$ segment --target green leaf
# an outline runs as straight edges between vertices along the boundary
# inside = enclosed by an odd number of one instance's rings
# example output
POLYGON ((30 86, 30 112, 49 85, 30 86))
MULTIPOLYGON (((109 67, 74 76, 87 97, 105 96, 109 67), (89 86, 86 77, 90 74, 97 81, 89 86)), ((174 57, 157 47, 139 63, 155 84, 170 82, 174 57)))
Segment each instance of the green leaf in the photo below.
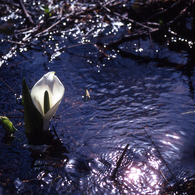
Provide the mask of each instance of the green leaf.
POLYGON ((44 10, 45 14, 48 14, 50 10, 49 11, 49 7, 46 6, 44 10))
POLYGON ((37 145, 42 144, 43 138, 43 120, 42 116, 35 106, 32 100, 31 95, 29 91, 29 90, 24 77, 23 82, 23 93, 22 93, 24 109, 25 128, 25 133, 27 138, 29 142, 29 144, 32 144, 37 145))
POLYGON ((49 95, 48 91, 46 90, 44 94, 44 114, 46 114, 50 109, 49 95))
POLYGON ((160 27, 164 27, 164 23, 163 20, 159 20, 160 27))
POLYGON ((17 129, 13 126, 13 123, 9 120, 10 119, 4 116, 0 116, 0 124, 2 125, 6 132, 7 133, 10 135, 13 135, 17 129))

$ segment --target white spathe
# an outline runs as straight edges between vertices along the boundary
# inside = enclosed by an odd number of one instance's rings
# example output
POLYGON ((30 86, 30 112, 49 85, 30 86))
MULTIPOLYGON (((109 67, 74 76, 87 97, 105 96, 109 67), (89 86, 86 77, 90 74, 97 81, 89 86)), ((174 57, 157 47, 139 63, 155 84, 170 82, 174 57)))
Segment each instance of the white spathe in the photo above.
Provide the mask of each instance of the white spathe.
POLYGON ((37 109, 41 114, 43 118, 43 130, 48 130, 49 126, 49 123, 51 119, 57 110, 62 99, 65 91, 65 89, 63 85, 57 76, 55 76, 55 72, 48 72, 47 74, 43 75, 43 76, 33 87, 31 91, 31 94, 32 100, 34 104, 37 109), (47 91, 49 95, 50 110, 46 113, 44 113, 44 97, 45 91, 47 91))

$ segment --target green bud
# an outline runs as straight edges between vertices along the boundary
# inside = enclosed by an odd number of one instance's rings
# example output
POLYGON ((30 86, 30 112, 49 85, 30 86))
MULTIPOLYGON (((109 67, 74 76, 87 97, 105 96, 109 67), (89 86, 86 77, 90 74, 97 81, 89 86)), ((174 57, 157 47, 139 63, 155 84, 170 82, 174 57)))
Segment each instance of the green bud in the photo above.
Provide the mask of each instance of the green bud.
POLYGON ((13 126, 13 123, 9 120, 10 119, 4 116, 0 116, 0 124, 2 125, 6 132, 7 133, 11 135, 12 134, 14 134, 17 129, 13 126))

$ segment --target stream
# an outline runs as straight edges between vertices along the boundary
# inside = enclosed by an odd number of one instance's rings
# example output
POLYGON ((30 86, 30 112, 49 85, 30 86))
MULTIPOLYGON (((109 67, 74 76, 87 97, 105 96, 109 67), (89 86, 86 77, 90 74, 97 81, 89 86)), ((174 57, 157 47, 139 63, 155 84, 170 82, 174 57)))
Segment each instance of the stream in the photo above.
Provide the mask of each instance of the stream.
MULTIPOLYGON (((190 78, 181 71, 168 67, 161 67, 152 63, 146 64, 118 56, 114 61, 106 59, 98 66, 85 56, 83 50, 74 54, 62 53, 59 58, 50 63, 46 63, 48 67, 42 66, 47 59, 38 52, 32 50, 34 59, 16 64, 1 67, 0 76, 3 80, 0 85, 1 91, 1 114, 9 117, 19 131, 24 131, 23 107, 21 99, 22 89, 22 80, 25 76, 30 90, 36 81, 49 71, 54 71, 65 87, 65 93, 60 106, 50 125, 54 127, 62 143, 66 147, 68 152, 63 152, 57 157, 45 156, 33 157, 28 149, 24 148, 21 140, 16 139, 9 144, 2 140, 0 144, 1 155, 0 159, 1 169, 1 185, 0 190, 1 194, 23 194, 32 192, 38 194, 148 194, 159 194, 162 185, 168 181, 172 184, 194 174, 195 169, 194 160, 195 140, 194 123, 194 91, 190 84, 195 82, 194 70, 192 70, 190 78), (111 176, 124 149, 127 144, 129 145, 116 174, 116 181, 111 180, 111 176), (84 98, 86 88, 90 95, 89 101, 84 98)), ((4 135, 4 131, 1 127, 0 132, 1 139, 4 135)), ((94 48, 87 47, 90 52, 94 48)), ((29 50, 28 57, 32 56, 29 50)))
MULTIPOLYGON (((168 47, 172 42, 180 44, 186 43, 187 47, 191 48, 194 43, 175 35, 171 29, 161 36, 166 40, 162 45, 147 37, 141 37, 120 43, 117 50, 110 48, 111 43, 119 39, 125 33, 129 35, 131 27, 126 26, 119 21, 108 18, 111 22, 105 21, 94 10, 97 26, 90 18, 90 23, 83 20, 81 24, 76 23, 68 30, 55 30, 47 34, 42 33, 40 38, 33 37, 30 39, 31 34, 24 39, 21 34, 17 32, 24 40, 20 43, 12 40, 6 32, 0 32, 0 93, 0 116, 7 116, 18 130, 14 138, 6 137, 4 128, 0 125, 0 195, 27 194, 60 194, 81 195, 85 194, 94 195, 119 195, 126 194, 137 195, 148 194, 152 195, 163 194, 163 190, 168 186, 185 182, 190 178, 194 180, 195 168, 195 133, 194 129, 195 119, 195 72, 193 58, 193 54, 184 50, 178 50, 168 47), (49 71, 55 71, 55 75, 60 79, 65 88, 65 93, 58 109, 50 123, 50 131, 55 132, 54 139, 60 141, 61 147, 52 151, 39 152, 31 151, 28 146, 28 142, 24 134, 25 130, 24 123, 24 108, 22 102, 22 82, 24 77, 30 90, 39 79, 49 71), (84 33, 80 30, 85 27, 89 30, 84 33), (86 98, 86 89, 91 97, 86 98), (31 42, 27 42, 28 37, 31 42)), ((0 24, 4 23, 1 17, 0 24)))

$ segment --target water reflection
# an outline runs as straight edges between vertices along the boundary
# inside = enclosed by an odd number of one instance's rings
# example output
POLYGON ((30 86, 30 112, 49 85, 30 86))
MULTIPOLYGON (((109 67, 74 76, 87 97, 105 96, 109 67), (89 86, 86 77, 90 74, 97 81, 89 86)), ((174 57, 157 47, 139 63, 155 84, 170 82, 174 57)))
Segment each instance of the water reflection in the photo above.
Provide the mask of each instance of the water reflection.
MULTIPOLYGON (((80 128, 84 135, 80 134, 81 137, 77 139, 80 143, 83 142, 88 144, 81 149, 83 150, 90 145, 92 156, 95 152, 98 157, 94 158, 93 162, 88 163, 91 169, 90 175, 86 179, 90 182, 86 185, 91 186, 90 192, 96 194, 96 193, 103 194, 103 191, 109 195, 111 191, 113 194, 128 193, 155 193, 159 191, 162 183, 171 176, 166 166, 151 142, 143 131, 144 126, 150 127, 149 133, 170 167, 174 170, 177 176, 177 171, 173 168, 174 164, 170 158, 174 157, 173 161, 178 160, 181 148, 183 144, 179 139, 186 140, 183 136, 183 125, 180 124, 182 110, 187 109, 188 105, 184 105, 183 98, 191 99, 187 96, 188 87, 179 80, 181 76, 174 72, 171 76, 159 69, 154 75, 150 75, 148 68, 141 78, 137 77, 134 69, 133 72, 134 76, 126 76, 126 68, 118 73, 119 69, 115 68, 112 72, 107 72, 108 68, 103 70, 104 77, 93 75, 90 79, 85 77, 86 73, 82 77, 86 84, 90 86, 92 92, 90 101, 86 105, 81 103, 78 110, 84 114, 86 120, 82 122, 80 128), (117 173, 116 182, 108 180, 116 165, 122 146, 126 143, 130 143, 131 149, 129 149, 117 173), (100 142, 105 148, 101 147, 100 142), (166 173, 165 176, 162 172, 166 173)), ((80 154, 85 152, 79 150, 80 154)), ((109 67, 108 63, 105 67, 109 67)), ((87 71, 92 71, 91 68, 87 71)), ((179 163, 182 163, 181 158, 179 163)))
POLYGON ((117 173, 116 177, 113 181, 110 177, 114 169, 118 159, 119 153, 118 151, 114 151, 107 156, 102 154, 101 158, 95 160, 98 165, 97 169, 92 169, 91 174, 89 177, 89 185, 93 180, 93 185, 97 186, 91 193, 95 193, 95 192, 99 193, 103 192, 107 194, 135 194, 139 193, 140 194, 153 193, 153 192, 157 193, 160 189, 161 184, 160 179, 161 176, 158 170, 161 163, 162 162, 153 155, 154 154, 147 153, 147 157, 144 156, 145 151, 139 150, 141 151, 136 151, 128 150, 117 173))
MULTIPOLYGON (((191 95, 187 78, 181 72, 146 64, 138 64, 132 60, 121 58, 119 54, 116 61, 104 60, 100 63, 101 72, 97 71, 97 58, 86 57, 80 58, 68 53, 61 53, 60 58, 56 58, 49 65, 50 70, 55 71, 66 88, 66 93, 58 112, 51 124, 55 126, 62 146, 66 146, 69 153, 63 152, 60 148, 44 156, 33 157, 28 149, 23 148, 17 141, 9 148, 1 142, 2 153, 1 158, 2 162, 2 181, 9 186, 5 178, 11 178, 15 188, 28 192, 29 186, 36 192, 44 193, 77 194, 157 194, 161 188, 162 184, 167 182, 174 183, 167 164, 176 178, 183 178, 194 172, 194 159, 193 155, 195 146, 193 140, 195 136, 194 131, 194 100, 191 95), (120 157, 128 143, 129 146, 116 172, 115 179, 111 179, 120 157), (88 101, 84 101, 83 96, 87 88, 91 96, 88 101), (13 173, 22 172, 19 176, 15 177, 13 173), (144 130, 147 129, 148 136, 144 130), (13 169, 9 169, 11 164, 13 169)), ((1 110, 5 110, 7 115, 18 116, 22 107, 16 100, 15 93, 21 94, 20 82, 24 76, 28 79, 28 83, 32 83, 46 72, 45 68, 40 66, 46 58, 37 52, 38 58, 27 66, 23 64, 2 70, 1 76, 9 86, 16 92, 12 95, 7 91, 7 86, 1 83, 2 99, 1 110)), ((24 120, 20 117, 20 124, 17 117, 12 119, 21 129, 24 120)), ((97 52, 94 48, 90 47, 91 53, 97 52)), ((194 80, 194 72, 191 72, 191 79, 194 80)))

